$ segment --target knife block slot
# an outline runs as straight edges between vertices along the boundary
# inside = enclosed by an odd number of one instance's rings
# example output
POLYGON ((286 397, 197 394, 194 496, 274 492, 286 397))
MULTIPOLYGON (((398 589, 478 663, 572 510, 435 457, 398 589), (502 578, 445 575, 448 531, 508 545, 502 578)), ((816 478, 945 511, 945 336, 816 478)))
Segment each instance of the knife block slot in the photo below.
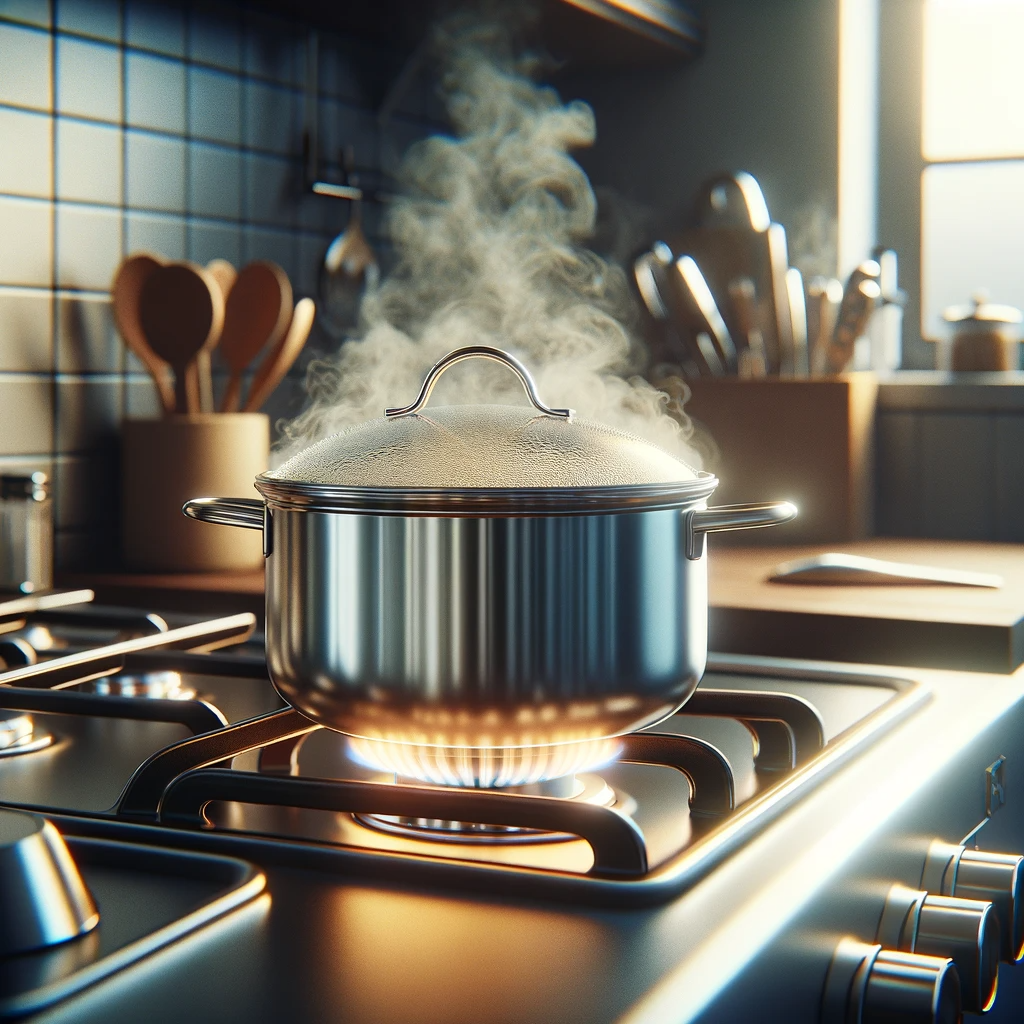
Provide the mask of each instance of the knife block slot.
POLYGON ((792 522, 764 531, 746 531, 732 539, 727 533, 713 543, 766 544, 827 543, 860 539, 872 536, 874 500, 874 425, 878 386, 877 377, 871 372, 854 372, 826 378, 802 379, 770 378, 764 379, 704 378, 687 381, 693 394, 684 408, 713 440, 718 451, 705 467, 722 480, 712 499, 715 505, 757 501, 790 500, 801 512, 792 522))

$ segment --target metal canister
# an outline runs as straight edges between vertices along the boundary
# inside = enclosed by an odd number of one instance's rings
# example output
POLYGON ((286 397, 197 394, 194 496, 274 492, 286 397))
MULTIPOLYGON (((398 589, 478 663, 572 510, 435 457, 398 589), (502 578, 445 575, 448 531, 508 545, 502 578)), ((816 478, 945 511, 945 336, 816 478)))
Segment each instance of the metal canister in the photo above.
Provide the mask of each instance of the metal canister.
POLYGON ((951 370, 956 371, 997 371, 1016 370, 1019 366, 1019 344, 1022 315, 1020 310, 1012 306, 989 303, 985 294, 979 293, 973 297, 970 305, 948 307, 943 313, 943 319, 952 325, 951 370))
POLYGON ((25 594, 51 589, 53 580, 53 536, 52 503, 49 493, 47 475, 41 471, 25 475, 0 475, 0 590, 25 594))

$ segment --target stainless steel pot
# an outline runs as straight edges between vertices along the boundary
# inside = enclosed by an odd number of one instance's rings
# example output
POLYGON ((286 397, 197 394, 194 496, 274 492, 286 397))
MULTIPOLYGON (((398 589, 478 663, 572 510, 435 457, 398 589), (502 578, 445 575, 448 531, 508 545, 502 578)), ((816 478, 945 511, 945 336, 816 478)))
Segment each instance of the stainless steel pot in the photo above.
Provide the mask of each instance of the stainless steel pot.
POLYGON ((543 406, 525 368, 500 350, 476 348, 454 352, 432 368, 414 405, 321 443, 255 482, 266 501, 201 497, 184 505, 186 515, 208 522, 263 530, 266 556, 267 652, 270 677, 285 700, 318 723, 360 738, 366 760, 435 781, 502 785, 542 777, 569 750, 597 757, 609 738, 648 726, 674 712, 693 692, 704 670, 707 650, 707 558, 703 539, 708 532, 766 526, 792 519, 796 511, 789 503, 705 508, 718 480, 694 471, 648 443, 543 406), (418 414, 443 370, 472 355, 498 360, 518 372, 537 411, 504 407, 434 409, 418 414), (479 459, 484 480, 557 479, 558 451, 571 452, 566 472, 583 486, 433 487, 422 485, 458 469, 461 441, 431 462, 432 442, 406 460, 404 442, 418 446, 423 431, 448 445, 459 424, 472 424, 463 439, 479 459), (526 436, 529 453, 557 454, 540 469, 524 469, 516 446, 526 436), (392 458, 368 470, 360 452, 379 452, 379 440, 392 458), (641 481, 607 485, 609 475, 634 475, 645 459, 641 481), (512 448, 511 465, 495 465, 512 448), (386 488, 374 474, 398 483, 386 488))

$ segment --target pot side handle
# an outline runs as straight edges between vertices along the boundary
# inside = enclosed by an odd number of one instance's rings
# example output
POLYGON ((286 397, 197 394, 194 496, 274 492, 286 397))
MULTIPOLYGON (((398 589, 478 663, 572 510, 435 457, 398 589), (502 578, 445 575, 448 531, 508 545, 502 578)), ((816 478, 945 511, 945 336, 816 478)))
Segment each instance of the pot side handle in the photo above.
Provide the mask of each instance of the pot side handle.
POLYGON ((262 530, 264 526, 265 508, 263 501, 256 499, 203 497, 186 501, 181 509, 184 515, 199 521, 212 524, 262 530))
POLYGON ((686 554, 689 559, 695 560, 704 556, 705 538, 707 533, 760 528, 782 524, 795 518, 798 513, 796 506, 789 502, 768 503, 721 506, 694 511, 686 516, 686 554))

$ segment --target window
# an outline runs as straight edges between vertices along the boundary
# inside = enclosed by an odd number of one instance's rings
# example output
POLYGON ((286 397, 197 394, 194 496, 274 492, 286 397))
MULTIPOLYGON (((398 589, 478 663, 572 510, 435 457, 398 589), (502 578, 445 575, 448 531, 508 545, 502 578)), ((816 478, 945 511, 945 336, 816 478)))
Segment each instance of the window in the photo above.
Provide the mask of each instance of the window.
POLYGON ((1024 307, 1024 0, 925 0, 923 15, 921 146, 921 327, 924 338, 943 337, 942 310, 949 305, 965 303, 976 290, 985 289, 993 301, 1024 307))

